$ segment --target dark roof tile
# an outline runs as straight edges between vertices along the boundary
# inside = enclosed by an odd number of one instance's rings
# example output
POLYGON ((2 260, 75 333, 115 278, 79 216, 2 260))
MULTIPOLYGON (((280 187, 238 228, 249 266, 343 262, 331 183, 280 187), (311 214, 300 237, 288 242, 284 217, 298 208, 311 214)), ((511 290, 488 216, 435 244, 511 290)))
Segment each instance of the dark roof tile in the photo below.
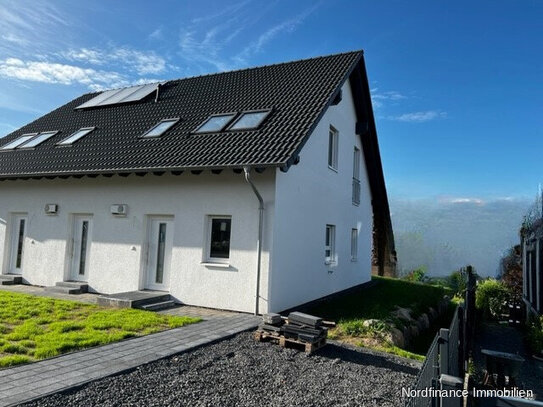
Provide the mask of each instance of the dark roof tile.
POLYGON ((361 51, 341 54, 260 67, 170 81, 161 87, 159 99, 155 104, 153 94, 141 102, 74 110, 78 106, 96 96, 96 93, 83 95, 1 139, 0 145, 6 144, 24 133, 59 130, 59 133, 34 149, 5 151, 0 152, 0 178, 42 175, 96 173, 140 170, 220 168, 251 166, 286 166, 294 153, 300 149, 336 90, 346 80, 361 56, 361 51), (274 109, 257 130, 206 134, 191 134, 211 114, 268 108, 274 109), (145 139, 139 137, 162 119, 178 117, 182 120, 160 137, 145 139), (94 131, 70 146, 56 147, 58 142, 81 128, 96 126, 94 131))

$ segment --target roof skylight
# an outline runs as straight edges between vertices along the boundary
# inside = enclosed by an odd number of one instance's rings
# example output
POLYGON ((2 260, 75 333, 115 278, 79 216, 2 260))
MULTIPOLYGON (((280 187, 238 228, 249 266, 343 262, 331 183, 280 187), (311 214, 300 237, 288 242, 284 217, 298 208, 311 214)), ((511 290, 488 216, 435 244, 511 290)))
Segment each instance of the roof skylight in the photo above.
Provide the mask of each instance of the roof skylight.
POLYGON ((28 141, 38 134, 37 133, 34 133, 30 134, 25 134, 14 140, 5 145, 0 149, 4 150, 8 150, 13 149, 22 144, 28 141))
POLYGON ((66 145, 70 145, 85 136, 91 132, 96 128, 94 127, 88 127, 86 128, 82 128, 63 140, 56 144, 62 146, 66 145))
POLYGON ((243 112, 240 116, 229 128, 229 130, 239 130, 254 129, 259 127, 260 125, 270 112, 270 110, 264 110, 260 111, 251 111, 243 112))
POLYGON ((29 141, 17 147, 22 149, 35 147, 44 142, 59 132, 57 131, 50 131, 48 132, 43 132, 33 138, 29 141))
POLYGON ((141 136, 141 137, 146 138, 158 137, 160 136, 168 130, 179 121, 178 117, 173 119, 166 119, 162 120, 154 126, 141 136))
POLYGON ((224 114, 211 115, 193 132, 197 133, 218 132, 222 130, 231 120, 235 115, 235 113, 228 113, 224 114))

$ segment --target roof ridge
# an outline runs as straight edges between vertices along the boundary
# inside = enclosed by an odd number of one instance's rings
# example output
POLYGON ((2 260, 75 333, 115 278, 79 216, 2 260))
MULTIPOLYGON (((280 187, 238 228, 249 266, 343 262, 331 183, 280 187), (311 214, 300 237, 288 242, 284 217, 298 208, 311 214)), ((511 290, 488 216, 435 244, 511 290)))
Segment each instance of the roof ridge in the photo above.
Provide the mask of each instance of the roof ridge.
MULTIPOLYGON (((304 58, 288 61, 248 67, 225 71, 219 72, 215 72, 178 78, 153 82, 147 82, 139 84, 140 85, 145 85, 157 83, 162 83, 164 84, 199 78, 209 77, 221 75, 246 71, 249 71, 277 66, 285 65, 302 62, 335 57, 352 54, 364 54, 363 48, 358 50, 347 51, 339 53, 316 56, 314 57, 304 58)), ((117 88, 105 89, 101 91, 84 93, 80 96, 102 93, 109 90, 122 89, 127 87, 123 87, 121 88, 117 88)), ((138 85, 130 85, 129 87, 138 85)))

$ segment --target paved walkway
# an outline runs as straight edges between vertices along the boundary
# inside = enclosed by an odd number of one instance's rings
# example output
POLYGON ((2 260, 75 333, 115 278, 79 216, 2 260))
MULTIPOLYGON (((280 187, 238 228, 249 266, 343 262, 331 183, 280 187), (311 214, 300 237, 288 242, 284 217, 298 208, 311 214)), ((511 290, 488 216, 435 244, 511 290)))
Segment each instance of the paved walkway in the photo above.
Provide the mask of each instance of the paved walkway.
POLYGON ((132 369, 140 365, 185 351, 256 327, 260 319, 251 315, 200 309, 193 307, 180 307, 164 312, 169 314, 201 316, 205 321, 179 328, 73 353, 23 366, 0 370, 0 406, 14 405, 60 391, 79 386, 91 381, 132 369))

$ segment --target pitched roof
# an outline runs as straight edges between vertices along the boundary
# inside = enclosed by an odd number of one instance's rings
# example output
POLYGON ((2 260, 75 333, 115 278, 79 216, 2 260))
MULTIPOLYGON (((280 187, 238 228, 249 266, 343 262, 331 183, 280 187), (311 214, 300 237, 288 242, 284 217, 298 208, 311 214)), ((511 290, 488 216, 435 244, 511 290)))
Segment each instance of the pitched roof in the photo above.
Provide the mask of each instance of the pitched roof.
POLYGON ((239 168, 243 166, 265 167, 272 166, 288 168, 338 91, 362 58, 362 52, 358 51, 273 65, 170 81, 162 86, 156 103, 153 94, 139 102, 84 109, 74 109, 96 96, 97 93, 83 95, 1 139, 0 147, 24 134, 57 130, 57 134, 33 149, 0 150, 0 179, 24 177, 158 171, 165 170, 239 168), (193 134, 194 130, 209 116, 213 114, 268 108, 273 110, 258 129, 246 131, 226 131, 210 134, 193 134), (180 118, 179 122, 161 137, 145 139, 139 137, 161 120, 169 118, 180 118), (67 147, 55 145, 61 140, 83 127, 97 127, 93 132, 67 147))

